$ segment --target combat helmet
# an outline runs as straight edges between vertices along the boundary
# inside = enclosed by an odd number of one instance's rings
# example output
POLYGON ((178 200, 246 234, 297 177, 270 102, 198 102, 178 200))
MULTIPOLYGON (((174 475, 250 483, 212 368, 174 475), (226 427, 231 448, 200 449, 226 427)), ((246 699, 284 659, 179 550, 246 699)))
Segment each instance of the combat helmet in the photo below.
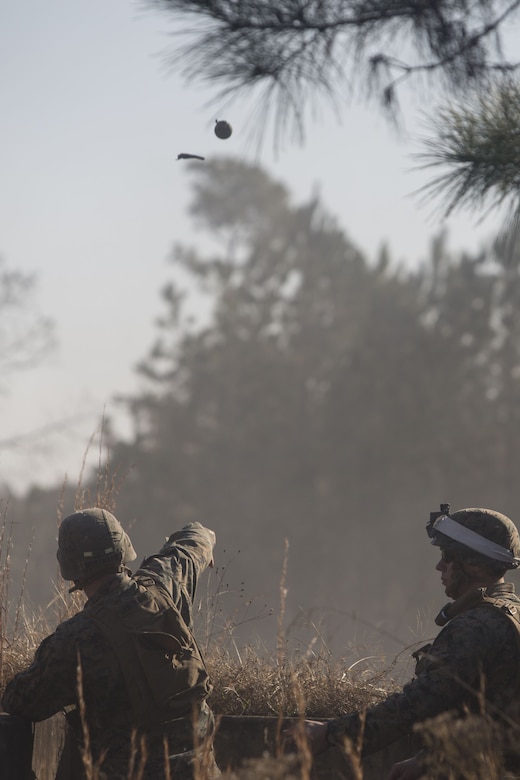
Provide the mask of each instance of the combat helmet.
POLYGON ((520 536, 516 526, 509 517, 497 511, 484 508, 464 508, 451 514, 449 505, 441 503, 440 512, 430 512, 430 520, 427 525, 427 532, 433 544, 442 548, 459 560, 467 562, 492 564, 495 568, 514 569, 520 566, 520 536))
POLYGON ((118 572, 122 565, 136 559, 136 554, 130 539, 115 516, 105 509, 94 507, 75 512, 64 519, 59 528, 57 557, 62 577, 66 580, 72 580, 81 584, 85 584, 106 573, 118 572))

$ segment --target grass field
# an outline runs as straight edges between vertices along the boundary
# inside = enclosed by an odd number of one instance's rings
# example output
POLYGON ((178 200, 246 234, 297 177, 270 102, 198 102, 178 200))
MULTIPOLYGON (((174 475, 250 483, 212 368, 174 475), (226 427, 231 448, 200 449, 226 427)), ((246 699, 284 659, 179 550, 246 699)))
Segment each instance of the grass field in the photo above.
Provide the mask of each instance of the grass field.
MULTIPOLYGON (((283 629, 285 587, 283 570, 280 579, 279 629, 276 644, 271 650, 252 646, 238 647, 233 637, 233 616, 224 613, 211 593, 196 606, 199 638, 206 651, 206 659, 213 685, 209 703, 217 718, 233 716, 267 716, 280 720, 288 717, 326 719, 353 711, 364 710, 398 688, 396 658, 385 663, 376 653, 377 663, 352 649, 348 658, 334 658, 321 643, 319 653, 312 642, 299 652, 289 651, 283 629)), ((25 601, 23 583, 19 594, 12 594, 10 568, 12 541, 7 506, 3 512, 0 530, 0 693, 13 675, 30 664, 35 649, 46 635, 61 621, 82 608, 83 595, 69 593, 65 583, 57 589, 55 597, 49 605, 35 613, 28 613, 25 601)), ((499 737, 490 719, 484 713, 457 721, 446 715, 420 726, 421 739, 432 749, 428 777, 446 780, 504 780, 499 737)), ((300 741, 290 753, 278 749, 269 754, 244 762, 243 766, 226 773, 229 777, 244 780, 292 779, 308 780, 312 777, 339 778, 346 780, 385 780, 386 774, 366 774, 358 752, 350 745, 345 746, 346 763, 341 771, 326 769, 316 776, 308 745, 300 741)), ((38 780, 51 780, 62 740, 62 729, 43 729, 37 750, 45 756, 40 762, 38 780)), ((86 761, 87 780, 106 780, 99 768, 86 761)), ((508 738, 514 750, 519 740, 518 727, 512 722, 508 738)), ((128 780, 142 780, 142 770, 138 767, 128 772, 128 780)), ((197 780, 208 780, 201 769, 197 780)))

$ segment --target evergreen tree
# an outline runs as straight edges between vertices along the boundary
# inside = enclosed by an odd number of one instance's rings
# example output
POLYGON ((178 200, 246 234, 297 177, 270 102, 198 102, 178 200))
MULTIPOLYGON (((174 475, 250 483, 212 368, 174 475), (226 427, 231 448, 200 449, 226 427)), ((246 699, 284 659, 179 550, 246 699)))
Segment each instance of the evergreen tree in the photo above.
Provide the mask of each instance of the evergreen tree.
POLYGON ((222 545, 227 551, 243 551, 234 563, 236 580, 245 580, 249 594, 263 594, 276 604, 285 537, 291 541, 290 580, 291 604, 318 605, 389 616, 409 583, 409 611, 419 607, 412 589, 413 577, 424 577, 424 524, 419 518, 441 501, 486 503, 488 477, 497 473, 492 453, 498 438, 490 363, 496 338, 493 316, 496 295, 495 278, 486 271, 486 256, 450 258, 442 236, 432 243, 431 257, 414 272, 396 268, 388 258, 370 264, 316 199, 294 206, 285 188, 256 167, 225 158, 194 169, 193 215, 223 248, 206 258, 193 248, 177 247, 172 260, 209 299, 203 323, 188 324, 181 291, 171 283, 163 291, 164 316, 159 321, 159 338, 139 370, 149 383, 149 391, 127 400, 134 419, 134 441, 113 443, 113 461, 121 472, 132 468, 118 503, 125 517, 136 517, 135 534, 139 548, 147 552, 150 529, 196 519, 218 527, 222 545), (405 577, 391 577, 395 560, 416 547, 421 550, 411 558, 405 577), (377 562, 360 592, 369 561, 377 562))
MULTIPOLYGON (((281 130, 287 122, 294 122, 296 130, 302 133, 306 116, 324 96, 336 105, 363 85, 381 96, 385 105, 393 106, 397 85, 418 75, 433 79, 445 89, 462 95, 476 86, 481 87, 488 77, 498 72, 509 73, 519 65, 516 58, 507 56, 502 45, 503 32, 514 23, 519 5, 518 0, 491 0, 485 3, 462 0, 399 0, 258 0, 150 0, 150 4, 169 13, 184 25, 177 37, 179 42, 172 54, 172 63, 182 69, 188 79, 197 78, 222 87, 219 99, 232 93, 242 95, 256 88, 263 89, 262 110, 265 117, 271 107, 281 130)), ((425 78, 419 82, 423 90, 425 78)))

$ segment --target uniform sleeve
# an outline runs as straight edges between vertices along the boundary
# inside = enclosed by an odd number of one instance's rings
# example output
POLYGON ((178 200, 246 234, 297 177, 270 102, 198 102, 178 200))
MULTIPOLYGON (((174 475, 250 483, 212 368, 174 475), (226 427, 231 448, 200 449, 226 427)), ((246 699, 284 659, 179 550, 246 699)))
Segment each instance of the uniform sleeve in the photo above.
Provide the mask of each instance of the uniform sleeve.
POLYGON ((213 559, 213 550, 216 540, 215 532, 205 527, 198 522, 194 522, 185 526, 179 531, 173 533, 167 540, 159 553, 165 555, 174 554, 177 552, 181 552, 192 560, 199 573, 205 569, 213 559))
POLYGON ((48 718, 74 703, 74 693, 76 686, 76 664, 70 652, 66 652, 66 644, 59 628, 55 633, 46 638, 37 649, 32 663, 26 670, 19 673, 8 683, 1 702, 4 711, 22 718, 33 721, 40 721, 48 718))
POLYGON ((134 576, 137 581, 150 576, 168 590, 188 625, 192 625, 191 605, 194 599, 199 576, 209 565, 213 560, 213 550, 216 540, 215 533, 197 522, 187 525, 170 536, 158 553, 145 559, 134 576))
POLYGON ((333 720, 328 723, 328 739, 331 744, 342 746, 346 737, 356 744, 362 735, 363 754, 370 754, 405 736, 410 735, 414 724, 448 711, 461 710, 465 705, 472 709, 477 705, 477 693, 481 688, 482 673, 485 678, 492 677, 492 668, 504 641, 511 641, 511 628, 501 616, 490 614, 474 614, 470 612, 453 619, 441 632, 431 646, 427 657, 423 660, 417 677, 403 687, 403 691, 391 695, 362 714, 354 713, 333 720))

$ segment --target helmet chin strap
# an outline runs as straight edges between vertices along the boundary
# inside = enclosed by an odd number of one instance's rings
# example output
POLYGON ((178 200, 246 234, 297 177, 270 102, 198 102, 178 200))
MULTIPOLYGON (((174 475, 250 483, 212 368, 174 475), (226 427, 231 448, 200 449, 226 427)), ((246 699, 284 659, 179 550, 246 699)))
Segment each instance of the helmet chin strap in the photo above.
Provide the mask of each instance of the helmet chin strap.
POLYGON ((485 587, 472 587, 461 596, 455 600, 450 602, 443 607, 435 619, 435 623, 440 627, 445 626, 450 620, 468 609, 470 609, 484 602, 486 589, 485 587))
POLYGON ((80 584, 76 582, 75 583, 72 587, 68 589, 68 593, 71 594, 76 591, 84 589, 82 588, 84 587, 80 584))
POLYGON ((457 560, 453 562, 451 587, 451 592, 448 594, 451 598, 456 599, 462 595, 470 588, 477 585, 477 580, 469 576, 467 569, 467 564, 457 560))
POLYGON ((456 600, 473 588, 486 587, 496 581, 488 578, 483 578, 481 572, 478 576, 470 575, 472 564, 459 560, 453 561, 452 576, 452 587, 447 595, 456 600))
POLYGON ((436 625, 443 627, 452 617, 458 614, 470 605, 478 603, 482 600, 481 594, 481 590, 487 587, 492 582, 483 582, 482 577, 473 577, 469 576, 468 569, 469 564, 457 560, 453 562, 451 585, 453 585, 447 595, 453 600, 443 607, 435 619, 436 625))

